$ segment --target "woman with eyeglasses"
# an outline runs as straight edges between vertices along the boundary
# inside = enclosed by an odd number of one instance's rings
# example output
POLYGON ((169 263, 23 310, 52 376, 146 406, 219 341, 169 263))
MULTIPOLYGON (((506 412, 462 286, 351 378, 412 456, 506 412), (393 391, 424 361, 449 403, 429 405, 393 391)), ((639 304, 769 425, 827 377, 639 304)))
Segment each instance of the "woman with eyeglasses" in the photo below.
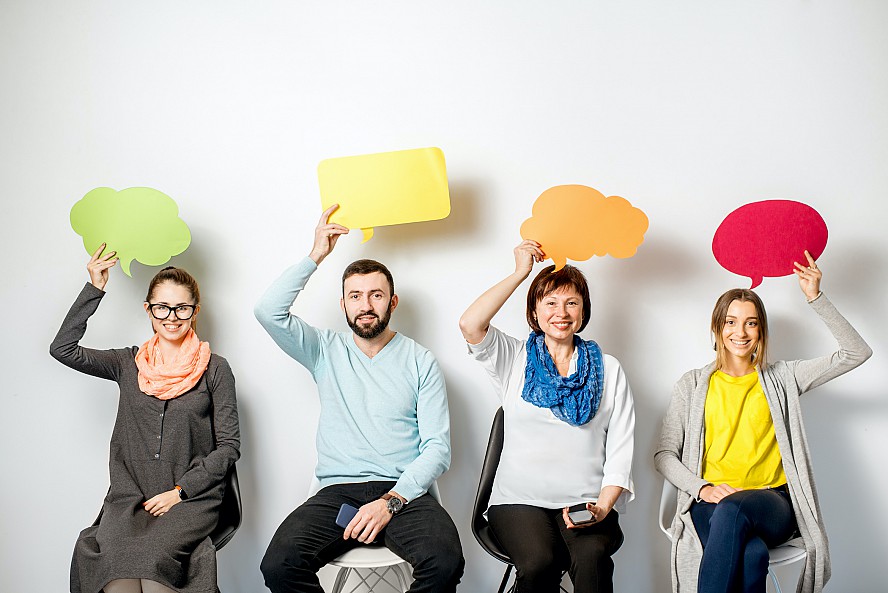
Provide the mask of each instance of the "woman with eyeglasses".
POLYGON ((822 519, 800 405, 800 395, 859 366, 870 357, 873 351, 820 290, 822 272, 806 250, 807 266, 795 262, 795 272, 806 301, 837 340, 838 350, 819 359, 767 362, 768 326, 764 305, 756 293, 746 289, 731 289, 718 298, 711 317, 711 330, 715 341, 716 359, 705 367, 687 372, 675 386, 655 457, 657 470, 679 490, 672 528, 672 591, 679 593, 765 593, 770 548, 788 542, 808 552, 798 585, 799 593, 820 593, 830 576, 828 543, 822 519))
POLYGON ((117 382, 119 389, 118 411, 110 445, 110 484, 98 523, 82 531, 75 546, 71 570, 71 591, 77 593, 153 593, 157 592, 204 593, 217 591, 215 549, 208 537, 217 523, 227 473, 239 456, 239 431, 234 378, 227 361, 198 339, 194 328, 200 308, 198 284, 190 274, 173 266, 161 270, 150 282, 144 308, 155 333, 143 345, 102 351, 80 346, 88 321, 102 300, 110 269, 118 262, 114 252, 104 254, 104 243, 92 256, 87 265, 90 279, 74 302, 49 350, 54 358, 77 371, 117 382))

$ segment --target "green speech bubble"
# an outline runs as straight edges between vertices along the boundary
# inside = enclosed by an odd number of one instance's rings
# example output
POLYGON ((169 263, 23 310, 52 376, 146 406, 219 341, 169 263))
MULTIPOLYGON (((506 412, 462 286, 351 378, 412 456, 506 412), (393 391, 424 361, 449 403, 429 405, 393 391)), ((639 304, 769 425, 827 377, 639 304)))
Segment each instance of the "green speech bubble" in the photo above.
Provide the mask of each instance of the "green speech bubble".
POLYGON ((178 217, 178 206, 172 198, 157 190, 145 187, 130 188, 119 191, 104 186, 90 191, 71 208, 70 219, 73 230, 83 237, 83 243, 88 255, 94 253, 103 242, 107 244, 105 252, 115 251, 120 260, 122 271, 131 277, 130 264, 134 259, 148 266, 157 266, 168 262, 171 257, 185 251, 191 242, 191 234, 185 222, 178 217))

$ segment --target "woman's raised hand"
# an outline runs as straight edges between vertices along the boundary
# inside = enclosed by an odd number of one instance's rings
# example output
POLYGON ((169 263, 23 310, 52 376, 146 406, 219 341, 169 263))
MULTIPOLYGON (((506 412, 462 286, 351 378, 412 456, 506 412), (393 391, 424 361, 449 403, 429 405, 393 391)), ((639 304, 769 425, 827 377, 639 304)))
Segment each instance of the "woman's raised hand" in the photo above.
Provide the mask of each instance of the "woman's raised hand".
POLYGON ((541 248, 541 246, 538 242, 531 240, 524 240, 517 246, 513 250, 515 258, 516 268, 516 273, 522 274, 526 277, 532 270, 534 263, 545 261, 545 255, 541 248))
POLYGON ((491 320, 517 288, 529 275, 535 261, 542 261, 546 258, 538 242, 526 239, 513 249, 517 267, 515 271, 486 291, 471 304, 461 317, 459 323, 462 334, 469 344, 479 344, 487 334, 491 320))
POLYGON ((91 284, 97 288, 103 290, 109 278, 109 269, 117 263, 118 259, 114 250, 106 254, 102 253, 106 247, 106 243, 102 243, 96 251, 92 255, 87 265, 89 275, 91 284))
POLYGON ((798 262, 794 262, 795 268, 794 272, 798 276, 800 286, 808 301, 814 300, 820 293, 820 285, 822 278, 822 272, 817 266, 815 261, 807 250, 804 253, 807 259, 808 266, 804 266, 798 262))
POLYGON ((323 212, 321 216, 315 231, 314 243, 309 256, 312 259, 319 265, 333 249, 340 236, 349 233, 349 229, 342 225, 328 222, 329 218, 335 210, 339 208, 339 204, 334 204, 323 212))

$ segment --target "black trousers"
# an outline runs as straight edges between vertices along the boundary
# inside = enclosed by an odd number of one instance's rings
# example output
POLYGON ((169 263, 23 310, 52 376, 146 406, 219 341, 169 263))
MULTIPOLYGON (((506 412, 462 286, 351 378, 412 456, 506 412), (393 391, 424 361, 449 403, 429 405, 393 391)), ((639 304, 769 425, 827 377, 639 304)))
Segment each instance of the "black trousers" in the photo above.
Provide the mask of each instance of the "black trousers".
MULTIPOLYGON (((291 513, 278 528, 271 541, 261 564, 266 586, 274 593, 323 593, 316 573, 324 565, 350 549, 366 545, 354 539, 343 540, 343 529, 334 523, 342 503, 358 507, 379 498, 393 488, 395 483, 387 481, 332 485, 324 488, 291 513)), ((463 573, 464 561, 456 527, 448 514, 431 495, 425 494, 407 504, 389 523, 376 539, 412 565, 414 582, 409 591, 413 593, 453 593, 463 573)))
POLYGON ((561 509, 547 509, 526 505, 494 505, 488 511, 488 520, 493 533, 516 567, 516 593, 558 593, 562 571, 567 570, 574 586, 574 593, 612 593, 614 565, 611 556, 622 546, 623 534, 618 522, 618 513, 612 510, 602 522, 582 528, 567 529, 563 521, 561 509))

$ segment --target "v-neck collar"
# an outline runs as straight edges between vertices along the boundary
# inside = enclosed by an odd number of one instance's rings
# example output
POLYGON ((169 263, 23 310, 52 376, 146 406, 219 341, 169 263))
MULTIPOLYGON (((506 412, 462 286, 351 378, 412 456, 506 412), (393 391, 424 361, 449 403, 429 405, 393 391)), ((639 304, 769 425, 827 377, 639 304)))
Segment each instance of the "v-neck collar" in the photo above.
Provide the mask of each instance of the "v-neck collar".
POLYGON ((355 341, 355 335, 353 331, 347 340, 348 347, 356 354, 368 363, 372 364, 384 357, 387 352, 392 349, 393 344, 401 339, 401 335, 399 332, 395 332, 395 334, 389 342, 374 356, 370 357, 362 351, 355 341))

